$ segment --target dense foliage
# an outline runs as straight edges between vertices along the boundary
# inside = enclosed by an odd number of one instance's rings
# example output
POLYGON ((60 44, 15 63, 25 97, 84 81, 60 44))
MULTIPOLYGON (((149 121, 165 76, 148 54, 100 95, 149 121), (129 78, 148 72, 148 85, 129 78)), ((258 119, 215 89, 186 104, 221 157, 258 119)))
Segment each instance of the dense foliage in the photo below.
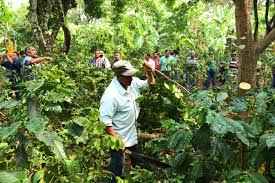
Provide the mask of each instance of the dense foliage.
MULTIPOLYGON (((200 83, 204 82, 205 65, 207 61, 205 55, 209 47, 213 48, 217 57, 226 49, 236 51, 233 11, 230 3, 214 1, 210 4, 203 1, 163 1, 159 0, 131 1, 113 0, 109 1, 78 1, 78 7, 69 11, 67 19, 72 37, 71 50, 66 56, 57 51, 63 43, 62 31, 58 34, 53 52, 47 53, 55 59, 52 63, 42 63, 37 70, 37 80, 20 83, 21 99, 17 101, 10 98, 10 83, 6 76, 6 69, 0 68, 0 182, 8 183, 27 182, 104 182, 111 175, 107 170, 109 159, 109 148, 123 148, 123 144, 120 140, 105 134, 104 130, 105 126, 98 120, 99 101, 104 91, 114 76, 111 70, 104 70, 87 67, 87 63, 96 47, 102 49, 110 59, 115 50, 121 50, 123 58, 131 60, 140 71, 137 75, 141 78, 145 77, 139 62, 144 53, 156 50, 179 49, 181 53, 180 57, 183 61, 190 50, 196 49, 201 60, 194 77, 198 78, 200 83), (41 113, 33 115, 29 103, 36 100, 41 113)), ((172 168, 166 169, 146 165, 134 168, 127 172, 126 179, 120 182, 253 182, 257 183, 274 181, 275 177, 275 90, 269 87, 271 65, 275 61, 271 49, 260 57, 263 72, 259 73, 259 86, 250 91, 243 97, 236 96, 237 85, 230 81, 226 85, 211 91, 201 90, 199 87, 193 90, 190 96, 168 81, 164 81, 155 73, 157 84, 149 91, 144 92, 142 97, 138 99, 141 105, 141 113, 138 120, 141 130, 150 133, 157 131, 162 135, 150 141, 140 141, 144 154, 170 164, 172 168)), ((3 6, 6 13, 0 24, 0 43, 4 49, 4 33, 9 39, 16 40, 18 51, 28 45, 38 46, 32 36, 29 23, 24 16, 28 10, 23 7, 16 13, 3 6)), ((177 67, 181 73, 184 65, 177 67)), ((178 82, 183 82, 185 78, 180 78, 178 82)), ((260 28, 260 34, 265 34, 260 28)))

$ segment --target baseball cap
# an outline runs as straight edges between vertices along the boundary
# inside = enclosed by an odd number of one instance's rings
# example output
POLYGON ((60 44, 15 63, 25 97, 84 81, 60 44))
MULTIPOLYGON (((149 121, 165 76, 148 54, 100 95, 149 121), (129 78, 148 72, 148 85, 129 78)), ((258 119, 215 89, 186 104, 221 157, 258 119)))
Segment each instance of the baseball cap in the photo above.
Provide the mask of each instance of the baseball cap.
POLYGON ((137 71, 137 69, 133 68, 133 67, 129 61, 121 60, 116 62, 115 62, 112 67, 112 70, 118 75, 129 76, 133 76, 137 71))

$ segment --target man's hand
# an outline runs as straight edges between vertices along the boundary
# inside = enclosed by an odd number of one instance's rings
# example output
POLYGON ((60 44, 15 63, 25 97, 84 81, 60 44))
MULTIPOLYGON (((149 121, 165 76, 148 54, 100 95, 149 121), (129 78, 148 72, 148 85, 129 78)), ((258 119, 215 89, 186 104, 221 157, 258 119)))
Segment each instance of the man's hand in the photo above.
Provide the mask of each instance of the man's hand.
POLYGON ((112 126, 108 126, 105 128, 105 132, 110 135, 115 136, 116 136, 115 132, 112 126))
POLYGON ((53 58, 49 57, 45 57, 45 60, 49 61, 53 61, 53 58))

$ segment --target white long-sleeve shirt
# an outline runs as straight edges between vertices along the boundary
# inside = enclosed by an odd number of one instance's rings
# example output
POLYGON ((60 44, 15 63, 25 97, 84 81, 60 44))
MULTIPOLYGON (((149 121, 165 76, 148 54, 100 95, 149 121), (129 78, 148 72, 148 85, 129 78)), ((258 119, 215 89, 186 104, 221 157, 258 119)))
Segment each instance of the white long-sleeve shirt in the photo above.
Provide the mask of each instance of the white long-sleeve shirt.
POLYGON ((125 147, 130 147, 138 143, 137 136, 136 121, 138 117, 140 110, 139 104, 135 100, 141 95, 140 92, 143 89, 148 88, 147 80, 141 80, 138 78, 134 77, 130 86, 125 90, 119 82, 116 77, 115 77, 106 89, 101 99, 100 106, 100 115, 99 117, 101 122, 102 122, 107 126, 112 126, 117 136, 121 138, 125 143, 125 147))

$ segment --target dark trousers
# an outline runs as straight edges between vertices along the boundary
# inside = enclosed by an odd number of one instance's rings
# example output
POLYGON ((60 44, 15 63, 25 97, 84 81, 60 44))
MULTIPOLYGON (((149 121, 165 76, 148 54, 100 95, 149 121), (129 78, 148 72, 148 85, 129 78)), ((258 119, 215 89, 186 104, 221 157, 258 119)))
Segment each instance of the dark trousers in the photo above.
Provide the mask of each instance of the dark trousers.
MULTIPOLYGON (((109 167, 109 171, 113 173, 112 181, 111 181, 112 183, 116 183, 116 179, 115 177, 117 176, 121 177, 123 172, 124 159, 124 154, 123 150, 116 151, 111 149, 110 151, 111 159, 109 167)), ((127 147, 125 148, 133 152, 137 152, 140 153, 141 151, 138 145, 135 145, 131 147, 127 147)), ((134 167, 140 162, 139 160, 131 156, 130 155, 132 166, 134 167)))
POLYGON ((225 66, 222 66, 220 70, 221 76, 221 83, 224 84, 225 84, 226 80, 227 72, 225 68, 225 66))
POLYGON ((205 87, 205 89, 209 89, 211 81, 212 83, 212 88, 215 88, 216 84, 216 72, 214 71, 208 71, 207 74, 207 78, 208 76, 207 81, 205 87))

